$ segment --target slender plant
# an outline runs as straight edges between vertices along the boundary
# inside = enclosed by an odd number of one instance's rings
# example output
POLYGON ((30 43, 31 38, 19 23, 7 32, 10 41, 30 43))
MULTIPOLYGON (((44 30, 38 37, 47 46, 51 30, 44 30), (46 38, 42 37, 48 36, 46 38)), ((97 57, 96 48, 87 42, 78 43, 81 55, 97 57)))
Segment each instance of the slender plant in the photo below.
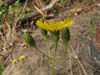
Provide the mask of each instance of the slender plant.
POLYGON ((24 61, 24 55, 22 56, 20 56, 19 59, 12 60, 14 61, 11 63, 16 64, 18 62, 20 62, 22 66, 23 67, 26 74, 27 75, 28 75, 28 73, 25 66, 24 61))
POLYGON ((65 20, 60 22, 56 22, 56 24, 54 24, 54 21, 50 21, 49 24, 45 21, 43 23, 42 19, 41 19, 36 22, 36 26, 37 24, 40 28, 40 30, 42 34, 45 38, 47 42, 49 51, 50 52, 50 56, 47 55, 37 48, 34 38, 29 34, 27 32, 26 35, 24 38, 26 42, 29 46, 34 48, 39 52, 45 56, 49 59, 50 59, 52 66, 52 75, 54 75, 54 63, 59 60, 66 54, 67 50, 67 46, 68 42, 70 39, 70 35, 69 28, 68 28, 72 23, 73 22, 71 18, 66 18, 65 20), (58 42, 59 38, 60 30, 61 32, 61 36, 62 40, 64 43, 65 47, 65 51, 60 58, 56 59, 55 60, 56 55, 58 42), (51 36, 53 41, 55 45, 55 48, 54 55, 51 54, 51 52, 48 40, 47 35, 48 30, 51 34, 51 36))

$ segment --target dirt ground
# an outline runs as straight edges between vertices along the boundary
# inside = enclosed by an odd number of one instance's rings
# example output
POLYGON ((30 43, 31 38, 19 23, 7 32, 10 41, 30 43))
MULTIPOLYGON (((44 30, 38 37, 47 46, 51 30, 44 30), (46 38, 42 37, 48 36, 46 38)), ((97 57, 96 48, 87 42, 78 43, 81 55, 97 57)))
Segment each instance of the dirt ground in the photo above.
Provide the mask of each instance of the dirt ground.
MULTIPOLYGON (((64 57, 55 63, 54 71, 54 75, 100 75, 100 73, 99 69, 96 71, 95 71, 98 67, 98 65, 97 65, 93 62, 92 61, 88 55, 87 49, 88 51, 89 49, 89 45, 91 38, 95 35, 92 30, 90 25, 88 25, 88 22, 92 20, 99 29, 100 19, 100 17, 94 21, 93 16, 94 14, 96 18, 97 17, 100 16, 100 15, 99 11, 98 13, 99 8, 95 10, 96 11, 92 10, 87 12, 82 12, 76 16, 71 15, 65 16, 67 14, 67 10, 65 9, 63 14, 60 14, 64 11, 59 12, 57 18, 56 16, 57 21, 62 20, 63 20, 68 17, 71 16, 73 21, 72 25, 69 27, 71 35, 70 42, 69 40, 68 47, 68 51, 64 57), (75 58, 76 55, 78 55, 78 59, 75 58), (84 71, 85 69, 85 73, 84 71)), ((47 58, 41 54, 33 48, 29 48, 28 46, 19 46, 19 44, 22 44, 23 37, 26 35, 21 31, 18 31, 17 34, 18 37, 20 37, 20 39, 15 39, 15 41, 18 41, 13 45, 13 49, 8 48, 10 49, 8 51, 14 50, 13 51, 11 55, 9 55, 9 56, 4 67, 4 71, 3 71, 2 75, 26 75, 24 70, 22 66, 19 62, 15 64, 12 64, 12 60, 17 59, 21 56, 23 55, 25 56, 24 63, 27 70, 29 74, 30 75, 51 75, 52 66, 51 65, 51 61, 47 58)), ((45 38, 41 34, 39 30, 39 27, 37 27, 37 28, 33 30, 31 28, 27 30, 32 32, 31 33, 31 34, 34 38, 36 42, 37 47, 43 52, 48 55, 49 55, 49 52, 45 38)), ((59 58, 64 52, 64 45, 61 39, 60 39, 58 43, 57 51, 56 56, 56 58, 59 58)), ((54 42, 52 41, 50 33, 48 31, 48 36, 50 47, 53 55, 54 49, 54 42)))

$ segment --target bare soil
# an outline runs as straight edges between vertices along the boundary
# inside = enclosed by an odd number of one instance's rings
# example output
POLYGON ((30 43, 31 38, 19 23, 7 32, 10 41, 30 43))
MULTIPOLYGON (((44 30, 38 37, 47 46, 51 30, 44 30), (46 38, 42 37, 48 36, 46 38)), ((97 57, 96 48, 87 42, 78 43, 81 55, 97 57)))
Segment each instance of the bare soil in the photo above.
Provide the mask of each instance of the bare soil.
MULTIPOLYGON (((53 19, 52 20, 56 19, 57 21, 62 20, 63 20, 68 17, 72 17, 73 22, 71 26, 69 27, 71 35, 70 42, 69 40, 68 47, 68 51, 64 57, 60 60, 55 63, 54 71, 54 75, 86 75, 83 70, 82 68, 82 64, 87 74, 88 75, 98 75, 100 74, 99 70, 95 71, 98 67, 90 58, 88 54, 87 50, 89 50, 89 45, 91 38, 95 35, 92 30, 90 25, 88 25, 88 22, 91 20, 93 20, 95 24, 98 28, 99 30, 100 18, 100 13, 97 11, 100 9, 92 10, 91 10, 87 12, 82 11, 81 13, 76 16, 72 14, 70 15, 65 16, 69 10, 65 9, 64 10, 59 12, 57 16, 53 19), (95 17, 99 16, 99 18, 95 20, 93 19, 93 15, 95 15, 95 17), (74 51, 78 56, 79 62, 75 57, 75 56, 74 51), (80 64, 81 62, 81 66, 80 64)), ((8 49, 9 53, 11 51, 13 52, 8 56, 6 60, 7 60, 5 65, 4 66, 4 70, 2 74, 3 75, 26 75, 24 70, 20 62, 16 63, 17 64, 12 64, 12 60, 17 59, 21 56, 23 55, 25 56, 24 63, 27 70, 29 74, 30 75, 51 75, 52 66, 51 65, 51 61, 47 58, 41 54, 33 48, 31 48, 27 46, 21 46, 23 43, 23 38, 25 35, 20 29, 17 33, 17 37, 18 35, 19 39, 15 39, 15 41, 18 41, 14 43, 13 48, 14 49, 10 48, 8 49)), ((34 38, 36 42, 37 47, 43 52, 48 55, 49 55, 49 52, 46 41, 42 34, 40 33, 39 29, 40 28, 36 26, 36 29, 32 30, 32 28, 26 29, 29 31, 31 31, 31 34, 34 38)), ((58 43, 57 51, 56 56, 56 58, 59 58, 64 52, 64 44, 61 39, 60 39, 58 43)), ((50 46, 53 55, 54 51, 54 42, 52 41, 50 33, 48 31, 48 38, 50 46)))

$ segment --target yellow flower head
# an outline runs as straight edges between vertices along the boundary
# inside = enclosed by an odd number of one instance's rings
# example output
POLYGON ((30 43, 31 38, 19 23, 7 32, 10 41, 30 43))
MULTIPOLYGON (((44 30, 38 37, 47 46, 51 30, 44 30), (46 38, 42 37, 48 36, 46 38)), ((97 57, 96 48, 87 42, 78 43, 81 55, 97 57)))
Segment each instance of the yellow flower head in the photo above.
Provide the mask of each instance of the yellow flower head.
POLYGON ((13 60, 12 64, 13 62, 13 64, 17 62, 17 59, 14 59, 16 60, 13 60))
POLYGON ((49 31, 53 31, 51 32, 62 30, 62 27, 69 27, 72 23, 73 22, 71 18, 66 18, 64 21, 56 22, 56 24, 54 24, 54 21, 50 21, 49 24, 45 21, 43 23, 42 19, 41 19, 36 22, 36 26, 37 25, 42 28, 49 31))
POLYGON ((0 16, 2 14, 0 11, 0 16))
POLYGON ((20 56, 19 59, 24 59, 24 56, 20 56))

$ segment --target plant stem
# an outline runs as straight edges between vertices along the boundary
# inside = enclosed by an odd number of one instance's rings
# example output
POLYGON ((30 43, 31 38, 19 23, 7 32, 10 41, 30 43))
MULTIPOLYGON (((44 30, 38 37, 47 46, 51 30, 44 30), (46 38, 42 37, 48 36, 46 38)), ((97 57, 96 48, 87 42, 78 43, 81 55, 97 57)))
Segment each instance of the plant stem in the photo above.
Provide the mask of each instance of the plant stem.
POLYGON ((52 60, 52 58, 51 58, 42 52, 36 47, 34 47, 35 49, 45 56, 49 59, 52 60))
POLYGON ((47 35, 45 38, 47 42, 49 51, 50 52, 50 56, 52 59, 52 56, 49 44, 47 37, 47 35))
POLYGON ((25 67, 23 60, 22 61, 22 65, 26 73, 26 75, 28 75, 28 73, 25 67))
POLYGON ((52 75, 54 74, 54 68, 55 58, 57 47, 57 43, 55 43, 55 50, 53 60, 51 60, 52 66, 52 75))
POLYGON ((65 43, 65 51, 61 57, 55 60, 56 61, 58 61, 60 59, 66 54, 67 50, 67 43, 65 43))
POLYGON ((52 62, 52 75, 54 75, 54 61, 50 61, 52 62))
POLYGON ((57 43, 55 43, 55 50, 53 59, 55 60, 55 58, 57 47, 57 43))

